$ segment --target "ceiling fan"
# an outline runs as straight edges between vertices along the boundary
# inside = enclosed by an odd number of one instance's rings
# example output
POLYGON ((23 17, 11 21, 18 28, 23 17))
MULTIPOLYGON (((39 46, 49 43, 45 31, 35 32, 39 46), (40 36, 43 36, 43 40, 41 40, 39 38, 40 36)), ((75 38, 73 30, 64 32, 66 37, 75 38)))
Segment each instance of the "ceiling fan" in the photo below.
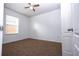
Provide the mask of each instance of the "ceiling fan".
POLYGON ((33 10, 35 13, 35 7, 39 7, 39 4, 32 5, 31 3, 28 3, 29 6, 24 8, 27 8, 25 9, 29 8, 33 10))

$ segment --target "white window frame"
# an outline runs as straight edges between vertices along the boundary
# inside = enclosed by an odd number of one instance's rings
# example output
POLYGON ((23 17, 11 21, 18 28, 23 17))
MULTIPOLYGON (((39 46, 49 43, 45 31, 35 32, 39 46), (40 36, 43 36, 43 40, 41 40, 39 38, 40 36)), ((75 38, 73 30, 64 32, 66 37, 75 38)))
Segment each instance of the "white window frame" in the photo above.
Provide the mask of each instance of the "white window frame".
POLYGON ((9 33, 7 31, 6 34, 15 34, 19 33, 19 18, 14 16, 8 15, 6 15, 6 26, 7 24, 10 25, 15 25, 16 27, 16 32, 9 33))

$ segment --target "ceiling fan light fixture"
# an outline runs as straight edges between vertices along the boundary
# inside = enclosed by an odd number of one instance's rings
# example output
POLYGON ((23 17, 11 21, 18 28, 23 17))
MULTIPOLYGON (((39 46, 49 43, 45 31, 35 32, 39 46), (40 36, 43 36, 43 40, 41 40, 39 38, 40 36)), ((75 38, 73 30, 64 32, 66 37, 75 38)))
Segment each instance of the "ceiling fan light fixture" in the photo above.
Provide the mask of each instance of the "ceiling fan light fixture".
POLYGON ((33 9, 32 5, 31 7, 30 5, 30 9, 33 9))
POLYGON ((29 8, 35 12, 35 7, 39 7, 39 4, 32 5, 31 3, 27 3, 30 5, 24 8, 29 8))

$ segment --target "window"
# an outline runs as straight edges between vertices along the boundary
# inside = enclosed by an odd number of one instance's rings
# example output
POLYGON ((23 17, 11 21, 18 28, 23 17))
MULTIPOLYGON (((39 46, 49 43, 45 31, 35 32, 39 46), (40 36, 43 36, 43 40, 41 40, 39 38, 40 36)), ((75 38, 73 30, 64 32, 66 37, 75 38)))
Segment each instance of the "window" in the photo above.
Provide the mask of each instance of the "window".
POLYGON ((18 18, 13 16, 7 15, 6 16, 6 34, 14 34, 18 33, 18 29, 19 25, 18 27, 19 22, 18 18))

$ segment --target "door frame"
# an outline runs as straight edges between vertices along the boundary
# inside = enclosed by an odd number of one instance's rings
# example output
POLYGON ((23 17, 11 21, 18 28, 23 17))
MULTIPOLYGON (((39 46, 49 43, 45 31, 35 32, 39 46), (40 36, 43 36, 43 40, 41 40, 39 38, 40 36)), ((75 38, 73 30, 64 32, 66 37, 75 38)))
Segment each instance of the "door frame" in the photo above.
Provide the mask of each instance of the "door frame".
POLYGON ((0 0, 0 28, 1 26, 0 33, 0 57, 2 54, 2 45, 3 35, 3 31, 2 27, 3 29, 3 25, 4 13, 4 4, 3 0, 0 0))

